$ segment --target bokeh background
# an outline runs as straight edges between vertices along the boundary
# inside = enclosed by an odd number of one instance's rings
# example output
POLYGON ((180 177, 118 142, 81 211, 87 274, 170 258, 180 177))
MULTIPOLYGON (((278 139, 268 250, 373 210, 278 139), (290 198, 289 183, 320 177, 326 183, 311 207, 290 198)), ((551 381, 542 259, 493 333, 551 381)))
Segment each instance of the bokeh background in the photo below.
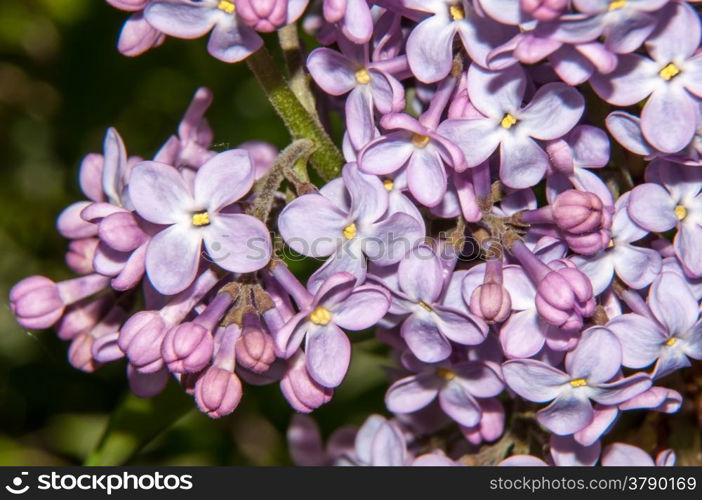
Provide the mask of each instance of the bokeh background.
MULTIPOLYGON (((169 38, 164 46, 133 60, 117 53, 116 43, 125 15, 99 0, 0 0, 0 298, 0 465, 54 465, 83 463, 100 442, 113 414, 128 421, 111 434, 118 457, 130 464, 216 465, 272 465, 289 463, 284 434, 292 413, 276 386, 247 389, 241 405, 233 416, 215 422, 193 410, 191 401, 174 387, 157 402, 129 399, 123 363, 114 363, 88 375, 71 368, 66 359, 67 344, 57 339, 52 331, 26 332, 14 322, 6 298, 14 282, 30 274, 43 274, 57 280, 70 277, 62 261, 67 243, 55 232, 55 218, 67 204, 82 199, 77 180, 79 160, 88 152, 101 152, 104 133, 112 125, 121 132, 130 154, 151 157, 175 129, 195 89, 202 84, 214 90, 215 102, 208 115, 216 135, 217 148, 226 149, 249 139, 267 140, 282 148, 288 136, 244 64, 228 65, 207 56, 204 40, 186 42, 169 38), (164 432, 157 432, 163 423, 153 421, 154 410, 177 421, 164 432), (135 439, 149 443, 133 456, 123 450, 134 448, 135 439)), ((367 413, 381 409, 385 378, 377 344, 370 340, 356 344, 351 374, 330 405, 315 414, 325 434, 343 423, 361 423, 367 413)))

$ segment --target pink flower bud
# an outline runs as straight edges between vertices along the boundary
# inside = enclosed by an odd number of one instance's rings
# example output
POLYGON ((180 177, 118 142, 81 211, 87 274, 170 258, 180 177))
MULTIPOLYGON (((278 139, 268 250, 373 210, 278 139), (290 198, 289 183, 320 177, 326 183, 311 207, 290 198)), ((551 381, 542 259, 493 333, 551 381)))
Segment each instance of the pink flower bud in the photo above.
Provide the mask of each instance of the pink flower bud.
POLYGON ((266 372, 270 366, 276 359, 273 339, 263 329, 256 317, 255 323, 248 325, 245 324, 242 334, 236 345, 236 360, 242 367, 258 374, 266 372))
POLYGON ((529 14, 536 19, 540 21, 549 21, 558 18, 561 14, 565 12, 568 6, 568 0, 519 0, 523 11, 529 14))
POLYGON ((482 318, 489 323, 503 322, 508 318, 511 312, 511 298, 508 291, 500 283, 488 282, 477 287, 473 292, 470 299, 470 309, 472 313, 482 318))
POLYGON ((244 23, 252 27, 259 32, 272 32, 285 25, 287 21, 288 0, 235 0, 238 16, 242 19, 244 23))
POLYGON ((74 240, 69 243, 69 249, 65 257, 67 265, 77 274, 83 275, 94 272, 93 266, 93 262, 99 241, 97 238, 85 238, 83 239, 74 240))
POLYGON ((64 311, 65 304, 60 295, 58 285, 48 278, 41 276, 32 276, 21 281, 12 288, 10 294, 10 306, 17 319, 18 323, 25 328, 32 329, 45 329, 50 327, 60 319, 64 311))
POLYGON ((287 372, 280 383, 280 388, 284 396, 292 407, 296 410, 303 413, 309 413, 331 400, 333 393, 332 389, 323 387, 315 382, 308 374, 305 365, 305 357, 301 350, 288 360, 289 368, 287 372))
POLYGON ((81 333, 92 329, 102 318, 109 307, 113 304, 114 300, 111 296, 105 296, 98 299, 80 303, 68 308, 57 326, 57 333, 59 337, 64 340, 69 340, 81 333))
POLYGON ((566 330, 573 330, 580 329, 583 324, 583 317, 589 317, 594 313, 595 305, 591 281, 569 261, 562 260, 550 263, 552 270, 546 274, 537 287, 536 306, 539 313, 546 322, 566 330))
POLYGON ((187 322, 169 329, 165 335, 161 349, 161 354, 170 371, 177 373, 198 372, 205 368, 211 362, 214 346, 213 337, 210 331, 202 325, 191 322, 187 322))
POLYGON ((98 235, 100 239, 113 249, 122 252, 130 252, 134 250, 146 241, 148 237, 141 228, 135 214, 125 211, 111 214, 104 218, 98 225, 98 235))
POLYGON ((609 232, 605 230, 598 231, 582 234, 575 234, 565 233, 564 237, 570 248, 576 253, 583 255, 594 255, 606 248, 607 248, 611 240, 609 232))
POLYGON ((130 363, 127 367, 127 374, 130 388, 135 395, 142 398, 150 398, 159 394, 166 386, 169 379, 169 372, 164 367, 156 372, 147 374, 141 373, 133 366, 130 363))
POLYGON ((68 356, 69 361, 72 366, 79 370, 90 373, 94 371, 100 365, 92 358, 92 347, 94 340, 93 336, 88 332, 84 332, 73 339, 69 347, 68 356))
POLYGON ((323 15, 326 21, 330 23, 334 23, 338 22, 345 16, 347 9, 347 0, 324 0, 323 11, 323 15))
POLYGON ((100 363, 107 363, 124 357, 124 354, 118 344, 119 332, 115 331, 97 337, 93 343, 91 351, 94 359, 100 363))
POLYGON ((562 192, 558 196, 553 204, 553 219, 560 229, 566 232, 574 234, 581 234, 611 228, 611 215, 597 195, 593 193, 572 189, 562 192))
POLYGON ((239 403, 243 394, 242 385, 237 375, 230 371, 216 366, 210 366, 197 381, 195 385, 195 400, 200 410, 212 418, 218 418, 230 414, 235 410, 239 403))
POLYGON ((158 371, 163 365, 161 354, 161 346, 166 329, 166 325, 160 314, 155 311, 142 311, 132 316, 123 326, 120 332, 118 344, 127 357, 130 363, 141 373, 152 373, 158 371))

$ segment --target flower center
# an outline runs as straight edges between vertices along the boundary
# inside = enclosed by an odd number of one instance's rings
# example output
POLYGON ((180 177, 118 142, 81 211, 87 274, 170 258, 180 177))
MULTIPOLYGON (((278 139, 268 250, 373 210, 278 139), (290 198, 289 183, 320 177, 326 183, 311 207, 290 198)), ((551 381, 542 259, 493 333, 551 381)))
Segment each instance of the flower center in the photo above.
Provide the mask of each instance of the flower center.
POLYGON ((436 369, 436 374, 440 377, 447 381, 449 381, 455 378, 455 373, 451 370, 444 368, 440 367, 436 369))
POLYGON ((610 239, 608 246, 608 248, 613 248, 615 245, 614 240, 612 239, 610 239))
POLYGON ((229 14, 233 14, 236 10, 235 4, 231 1, 225 0, 220 0, 220 1, 217 6, 217 9, 229 14))
POLYGON ((609 11, 612 11, 620 9, 626 5, 627 4, 627 0, 612 0, 609 5, 608 8, 609 11))
POLYGON ((207 211, 201 211, 203 212, 192 213, 192 222, 193 226, 198 227, 208 226, 211 222, 207 211))
POLYGON ((509 129, 516 124, 517 124, 517 119, 513 116, 511 114, 507 113, 503 118, 501 121, 501 126, 505 129, 509 129))
POLYGON ((429 312, 433 312, 433 308, 428 304, 425 302, 420 300, 418 303, 422 308, 429 312))
POLYGON ((360 84, 365 85, 370 83, 371 81, 371 76, 369 72, 366 68, 362 68, 358 70, 357 70, 355 74, 356 81, 360 84))
POLYGON ((676 217, 681 221, 685 219, 687 215, 687 211, 685 207, 683 205, 679 205, 675 207, 674 212, 676 217))
POLYGON ((326 326, 331 322, 331 314, 329 310, 319 305, 309 316, 309 320, 313 323, 317 325, 326 326))
POLYGON ((670 347, 676 344, 677 342, 677 338, 673 337, 672 337, 666 341, 665 344, 665 345, 670 347))
POLYGON ((343 230, 343 234, 345 238, 350 240, 350 239, 354 238, 357 234, 357 229, 355 223, 351 223, 351 224, 344 228, 343 230))
POLYGON ((394 183, 393 180, 389 179, 385 179, 383 182, 383 184, 385 188, 388 192, 392 191, 394 187, 394 183))
POLYGON ((660 70, 659 74, 664 80, 669 81, 680 73, 682 71, 673 63, 668 63, 664 68, 660 70))
POLYGON ((430 141, 431 140, 428 136, 420 134, 414 133, 412 136, 412 144, 416 147, 422 149, 426 147, 430 141))
POLYGON ((575 388, 587 386, 588 385, 586 379, 582 378, 577 378, 579 379, 574 379, 569 382, 571 386, 575 388))
POLYGON ((449 11, 451 16, 454 21, 457 21, 464 20, 466 16, 465 11, 462 5, 458 4, 454 4, 449 7, 449 11))

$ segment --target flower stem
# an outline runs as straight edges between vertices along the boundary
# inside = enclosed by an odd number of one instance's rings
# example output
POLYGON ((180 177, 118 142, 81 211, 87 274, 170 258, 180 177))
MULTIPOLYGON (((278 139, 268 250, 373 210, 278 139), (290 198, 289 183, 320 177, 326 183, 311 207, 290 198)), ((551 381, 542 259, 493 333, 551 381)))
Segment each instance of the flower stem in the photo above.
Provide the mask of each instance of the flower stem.
POLYGON ((266 48, 262 48, 250 56, 247 60, 249 66, 267 95, 272 105, 295 139, 307 138, 313 141, 315 149, 310 158, 312 165, 324 180, 330 180, 339 176, 344 162, 343 156, 327 133, 301 103, 277 68, 275 62, 266 48))

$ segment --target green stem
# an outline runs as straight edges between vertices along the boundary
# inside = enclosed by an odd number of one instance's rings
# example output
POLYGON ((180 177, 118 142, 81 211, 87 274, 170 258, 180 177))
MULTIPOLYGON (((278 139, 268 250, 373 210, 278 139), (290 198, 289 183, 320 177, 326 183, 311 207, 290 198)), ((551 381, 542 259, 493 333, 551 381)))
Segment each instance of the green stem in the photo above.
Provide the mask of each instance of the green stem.
POLYGON ((343 156, 324 129, 320 125, 316 119, 306 110, 289 86, 277 68, 275 62, 266 48, 262 48, 250 56, 247 60, 249 66, 267 95, 275 110, 283 120, 294 139, 311 139, 315 145, 315 149, 310 158, 312 165, 324 180, 330 180, 339 176, 344 162, 343 156))

